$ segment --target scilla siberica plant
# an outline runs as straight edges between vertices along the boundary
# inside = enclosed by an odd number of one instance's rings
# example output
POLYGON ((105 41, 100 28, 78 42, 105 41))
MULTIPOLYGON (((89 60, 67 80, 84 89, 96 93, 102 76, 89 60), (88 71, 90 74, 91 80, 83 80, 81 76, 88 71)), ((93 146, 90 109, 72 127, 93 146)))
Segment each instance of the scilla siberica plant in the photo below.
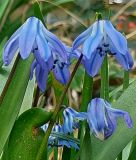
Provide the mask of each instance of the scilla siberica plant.
MULTIPOLYGON (((72 54, 77 58, 80 57, 85 69, 89 75, 93 77, 97 74, 100 69, 106 55, 108 54, 113 55, 124 69, 128 72, 133 66, 133 60, 130 54, 129 50, 127 46, 127 41, 125 37, 119 32, 114 28, 110 21, 106 20, 98 20, 85 31, 78 36, 74 41, 71 48, 68 47, 57 38, 54 34, 47 30, 40 20, 34 17, 29 17, 26 21, 11 37, 6 44, 4 48, 3 56, 3 60, 5 65, 9 65, 13 58, 16 52, 18 51, 22 59, 27 59, 31 52, 32 52, 35 58, 31 66, 30 80, 32 79, 34 70, 35 70, 36 80, 41 91, 43 92, 45 91, 49 73, 53 71, 54 76, 58 81, 64 85, 67 85, 66 90, 68 88, 72 79, 70 75, 69 67, 71 62, 72 54)), ((128 112, 117 109, 113 109, 108 101, 102 98, 95 98, 89 102, 88 106, 88 110, 85 112, 76 112, 73 108, 69 107, 63 110, 63 120, 62 124, 55 123, 56 118, 60 108, 55 110, 53 118, 52 122, 41 127, 47 133, 50 131, 48 142, 48 146, 52 147, 53 146, 61 147, 66 146, 69 148, 74 147, 75 149, 79 149, 79 147, 75 141, 67 139, 67 140, 60 137, 56 137, 55 133, 61 134, 65 137, 67 135, 72 134, 75 129, 80 129, 80 125, 79 121, 83 121, 86 120, 90 128, 90 132, 94 134, 99 140, 104 140, 111 136, 115 131, 117 125, 117 121, 119 117, 123 117, 127 126, 131 129, 133 126, 131 118, 128 112)), ((56 108, 62 106, 61 102, 56 108)))

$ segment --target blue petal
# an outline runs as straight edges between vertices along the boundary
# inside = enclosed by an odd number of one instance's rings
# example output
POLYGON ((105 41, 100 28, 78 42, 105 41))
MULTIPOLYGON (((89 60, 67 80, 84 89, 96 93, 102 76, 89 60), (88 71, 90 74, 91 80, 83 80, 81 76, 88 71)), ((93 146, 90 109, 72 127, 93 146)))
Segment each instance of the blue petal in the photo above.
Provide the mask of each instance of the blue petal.
POLYGON ((128 71, 129 70, 133 67, 134 62, 129 52, 125 52, 127 53, 124 55, 123 55, 119 53, 116 54, 115 57, 120 64, 124 69, 128 71))
POLYGON ((70 146, 78 150, 79 150, 79 146, 75 143, 71 141, 69 141, 70 146))
POLYGON ((102 140, 104 139, 104 135, 105 121, 105 105, 103 100, 99 98, 96 98, 94 99, 89 103, 88 108, 87 114, 88 116, 88 120, 89 126, 92 131, 95 135, 97 137, 102 140))
POLYGON ((48 44, 46 39, 45 39, 44 35, 41 30, 42 26, 41 29, 40 27, 37 35, 36 38, 37 45, 39 52, 40 55, 38 56, 41 56, 42 59, 45 60, 46 63, 51 56, 51 51, 48 44))
POLYGON ((48 70, 46 68, 44 69, 43 70, 39 64, 36 66, 36 79, 39 87, 42 92, 44 92, 46 88, 46 82, 48 78, 48 70))
POLYGON ((7 42, 4 47, 3 54, 3 60, 5 65, 9 65, 13 58, 19 46, 18 43, 18 39, 20 32, 22 28, 21 26, 10 38, 7 42))
POLYGON ((71 133, 73 130, 73 126, 72 128, 73 124, 73 118, 68 112, 64 110, 63 112, 64 122, 62 126, 64 133, 71 133))
POLYGON ((33 76, 34 69, 36 68, 37 64, 36 60, 34 60, 31 66, 30 75, 30 80, 32 80, 33 76))
POLYGON ((83 44, 83 43, 88 37, 89 36, 91 35, 92 29, 93 28, 91 25, 90 27, 78 36, 74 41, 72 45, 72 50, 74 50, 78 48, 79 46, 83 44))
POLYGON ((58 142, 59 146, 67 146, 69 149, 71 147, 68 141, 64 140, 59 140, 58 142))
POLYGON ((114 123, 116 122, 118 117, 123 117, 127 126, 130 128, 134 127, 133 126, 132 120, 128 112, 122 110, 110 108, 111 107, 107 107, 107 110, 108 114, 114 123))
POLYGON ((66 108, 65 111, 66 111, 70 114, 75 118, 76 118, 80 120, 85 120, 87 117, 87 113, 83 112, 78 112, 72 108, 70 107, 66 108))
POLYGON ((96 49, 98 47, 102 40, 104 35, 103 30, 103 21, 97 21, 97 22, 93 24, 92 34, 87 39, 84 43, 83 46, 83 54, 88 58, 86 59, 90 59, 92 54, 96 49))
POLYGON ((62 42, 58 39, 56 35, 55 35, 49 31, 43 26, 42 28, 44 32, 44 36, 46 37, 47 41, 51 43, 60 55, 61 56, 62 56, 64 60, 67 60, 67 57, 66 50, 62 42))
POLYGON ((125 37, 119 32, 114 28, 110 21, 106 20, 105 19, 105 24, 104 22, 105 26, 104 24, 105 30, 108 36, 116 48, 117 50, 118 51, 123 54, 124 53, 125 54, 128 49, 127 45, 127 41, 125 37))
POLYGON ((53 72, 54 74, 56 79, 61 83, 65 85, 65 83, 66 85, 70 77, 70 72, 68 66, 66 65, 63 67, 59 66, 59 64, 56 64, 55 69, 54 67, 53 72))
POLYGON ((102 56, 97 52, 99 51, 94 51, 92 54, 92 55, 90 59, 84 58, 82 62, 88 74, 93 77, 97 74, 98 74, 99 71, 103 62, 105 56, 105 52, 103 56, 102 56))
POLYGON ((22 29, 20 33, 19 40, 19 45, 20 53, 22 58, 25 59, 29 56, 30 52, 32 51, 33 45, 34 44, 37 32, 38 25, 39 21, 38 19, 34 17, 29 17, 31 18, 27 19, 27 21, 23 24, 22 29))
POLYGON ((128 50, 124 53, 123 54, 118 51, 117 50, 113 44, 111 46, 110 44, 110 49, 113 54, 116 54, 114 55, 117 60, 120 64, 125 70, 129 70, 133 67, 134 61, 131 55, 128 50))
POLYGON ((36 59, 39 64, 43 69, 47 68, 49 72, 52 68, 54 63, 52 55, 50 58, 49 58, 47 62, 46 63, 40 55, 39 50, 34 50, 34 54, 36 58, 36 59))

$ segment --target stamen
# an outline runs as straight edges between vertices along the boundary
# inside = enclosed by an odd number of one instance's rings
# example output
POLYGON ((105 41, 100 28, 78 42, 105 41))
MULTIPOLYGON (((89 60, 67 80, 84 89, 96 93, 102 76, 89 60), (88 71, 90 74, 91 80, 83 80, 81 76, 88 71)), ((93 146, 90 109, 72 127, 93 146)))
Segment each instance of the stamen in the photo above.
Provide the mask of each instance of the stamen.
POLYGON ((99 52, 102 52, 102 47, 97 47, 97 50, 99 50, 99 52))
POLYGON ((55 65, 58 61, 58 59, 55 59, 54 62, 55 65))
POLYGON ((109 47, 109 44, 105 44, 104 42, 103 46, 105 47, 109 47))
POLYGON ((116 55, 118 53, 113 52, 115 53, 109 52, 107 53, 110 55, 116 55))

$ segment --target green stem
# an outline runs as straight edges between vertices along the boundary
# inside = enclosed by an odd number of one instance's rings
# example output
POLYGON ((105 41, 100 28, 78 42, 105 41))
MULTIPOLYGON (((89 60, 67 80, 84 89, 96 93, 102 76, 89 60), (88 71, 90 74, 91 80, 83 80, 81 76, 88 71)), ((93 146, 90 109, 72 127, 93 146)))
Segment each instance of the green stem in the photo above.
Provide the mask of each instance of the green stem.
MULTIPOLYGON (((82 95, 82 101, 80 109, 81 112, 86 112, 87 110, 88 103, 89 103, 92 98, 93 84, 93 78, 88 75, 86 71, 85 73, 84 77, 84 81, 82 95)), ((81 145, 82 143, 84 138, 86 126, 86 122, 82 122, 81 126, 81 130, 79 131, 80 143, 81 145)))
POLYGON ((33 102, 32 107, 37 107, 38 102, 40 94, 40 90, 38 86, 37 84, 36 89, 33 102))
POLYGON ((0 97, 0 104, 1 104, 4 98, 10 84, 14 75, 14 73, 15 71, 20 58, 20 55, 18 54, 15 61, 10 73, 5 85, 0 97))
MULTIPOLYGON (((48 144, 48 139, 51 133, 52 129, 57 117, 58 113, 63 102, 69 87, 70 87, 70 85, 75 74, 81 62, 83 55, 81 55, 76 64, 72 73, 69 81, 64 89, 64 90, 57 105, 56 104, 55 110, 52 117, 50 122, 49 125, 49 126, 46 132, 41 145, 38 152, 36 159, 37 160, 42 160, 42 157, 44 153, 45 147, 46 149, 47 150, 48 144)), ((44 160, 47 160, 47 152, 46 150, 46 159, 44 160)))
POLYGON ((124 71, 124 75, 123 84, 123 90, 125 90, 129 85, 129 71, 124 71))
POLYGON ((106 55, 103 62, 101 69, 101 90, 100 94, 101 98, 108 100, 109 100, 109 81, 108 66, 108 59, 107 55, 106 55))

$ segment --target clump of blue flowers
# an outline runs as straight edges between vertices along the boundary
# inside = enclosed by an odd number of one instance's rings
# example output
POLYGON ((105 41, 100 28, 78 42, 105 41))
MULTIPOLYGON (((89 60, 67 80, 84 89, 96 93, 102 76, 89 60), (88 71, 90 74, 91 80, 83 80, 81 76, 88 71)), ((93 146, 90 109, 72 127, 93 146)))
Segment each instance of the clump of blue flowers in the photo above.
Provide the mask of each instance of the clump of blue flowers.
POLYGON ((78 36, 74 41, 72 47, 73 52, 75 50, 80 49, 80 53, 84 55, 83 63, 85 68, 89 75, 94 76, 97 74, 103 62, 104 58, 106 54, 114 55, 116 59, 123 68, 128 71, 129 70, 132 68, 134 63, 132 57, 130 53, 127 45, 127 41, 125 37, 119 32, 114 28, 110 21, 106 20, 98 20, 85 31, 78 36))
MULTIPOLYGON (((123 35, 114 28, 110 21, 106 20, 99 20, 97 21, 85 31, 78 36, 73 43, 72 48, 68 47, 57 38, 54 34, 47 30, 40 20, 34 17, 29 17, 26 21, 11 37, 6 44, 4 48, 3 59, 5 65, 9 65, 17 51, 20 55, 22 59, 26 59, 30 54, 32 52, 35 58, 31 66, 30 80, 32 79, 34 70, 36 76, 36 80, 41 91, 45 92, 48 75, 52 71, 56 79, 61 83, 65 85, 69 81, 70 77, 70 70, 69 70, 71 58, 75 57, 79 58, 82 53, 83 55, 82 62, 85 68, 89 75, 94 76, 97 74, 102 64, 106 54, 114 55, 117 60, 124 69, 128 71, 133 67, 133 60, 130 53, 127 45, 127 41, 123 35)), ((65 135, 72 133, 74 129, 79 129, 79 121, 87 120, 91 131, 95 136, 101 140, 105 140, 109 137, 115 132, 118 118, 123 117, 127 126, 130 128, 133 126, 131 118, 128 112, 117 109, 113 109, 109 103, 105 100, 101 98, 95 98, 88 104, 88 108, 87 112, 76 112, 73 108, 69 107, 63 110, 63 125, 55 124, 52 130, 52 133, 49 138, 48 145, 51 146, 55 145, 59 147, 61 146, 73 147, 77 149, 80 147, 74 141, 66 140, 61 137, 56 137, 54 133, 57 133, 65 135)), ((47 124, 43 127, 46 132, 48 126, 47 124)))
POLYGON ((126 125, 130 128, 134 127, 133 126, 131 118, 128 112, 121 110, 112 108, 110 103, 105 100, 101 98, 94 98, 96 99, 92 99, 90 103, 88 104, 88 108, 87 112, 78 112, 73 109, 74 108, 69 107, 63 111, 64 122, 62 126, 64 133, 72 133, 73 131, 73 129, 79 129, 79 121, 82 120, 87 120, 90 130, 91 133, 95 135, 98 139, 103 140, 107 139, 108 138, 115 132, 117 125, 117 121, 119 117, 120 117, 124 118, 126 125))

